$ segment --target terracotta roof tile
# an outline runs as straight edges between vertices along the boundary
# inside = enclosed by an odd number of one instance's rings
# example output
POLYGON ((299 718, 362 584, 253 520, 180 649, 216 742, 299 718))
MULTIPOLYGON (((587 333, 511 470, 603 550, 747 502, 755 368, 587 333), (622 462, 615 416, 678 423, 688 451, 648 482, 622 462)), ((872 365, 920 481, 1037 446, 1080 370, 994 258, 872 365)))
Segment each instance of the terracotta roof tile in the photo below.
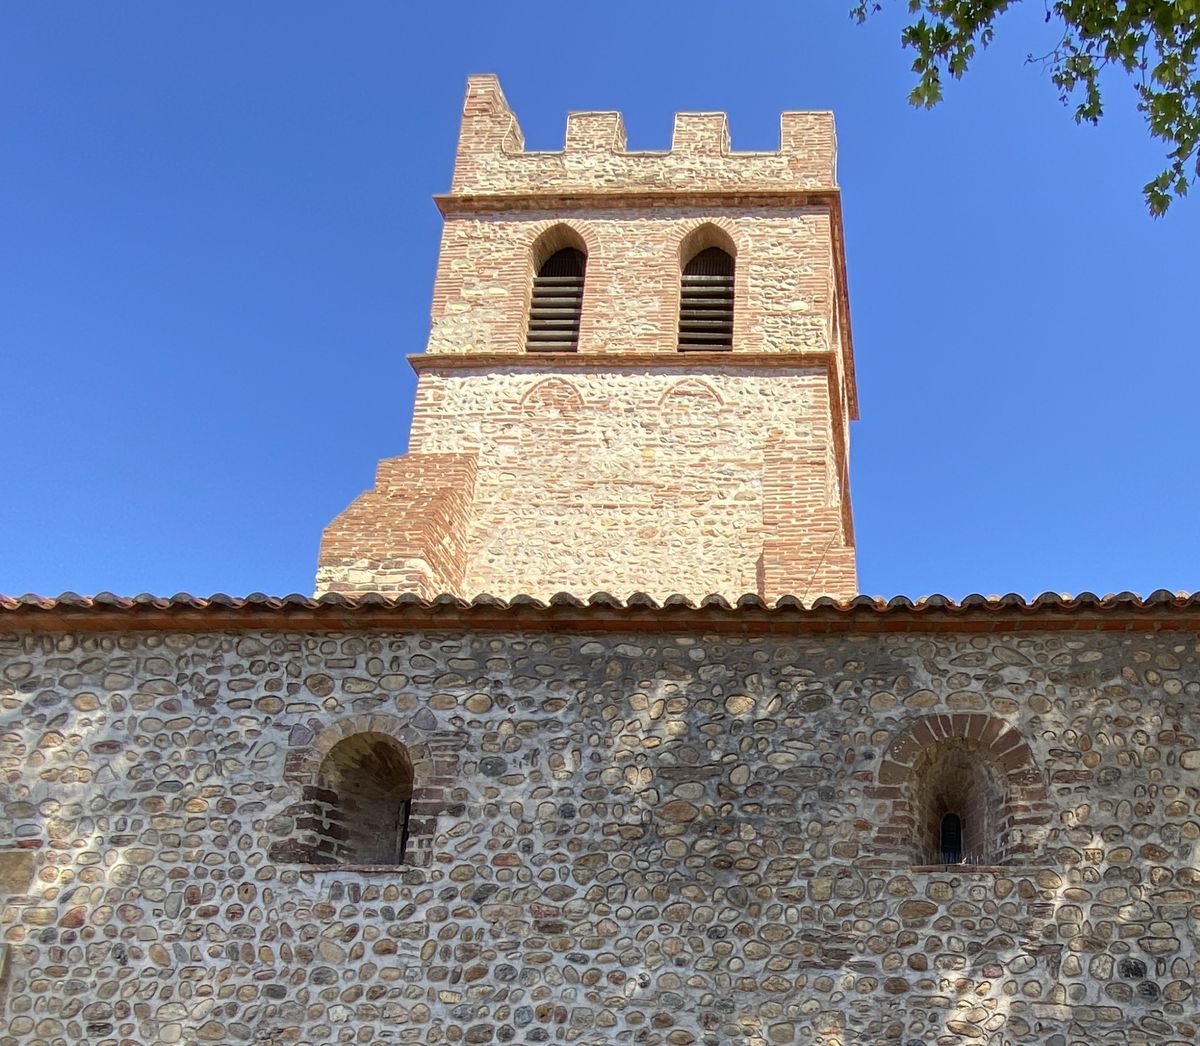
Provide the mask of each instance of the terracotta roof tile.
POLYGON ((971 594, 957 601, 938 593, 915 600, 902 596, 885 599, 861 595, 844 602, 823 596, 806 604, 793 595, 768 603, 756 594, 745 594, 734 603, 715 593, 696 602, 676 593, 659 602, 646 593, 634 593, 624 600, 602 591, 585 598, 561 592, 543 600, 521 594, 505 600, 486 593, 469 600, 446 594, 428 601, 412 594, 324 595, 315 599, 297 594, 275 597, 256 592, 241 598, 220 593, 204 598, 182 593, 167 597, 142 594, 125 598, 105 591, 90 597, 68 592, 56 597, 0 595, 0 627, 41 630, 88 629, 324 628, 329 629, 379 628, 419 624, 474 627, 657 628, 716 628, 768 631, 782 630, 971 628, 1120 627, 1180 627, 1185 617, 1200 626, 1200 595, 1159 589, 1144 598, 1129 592, 1108 595, 1043 593, 1029 600, 1013 593, 1002 596, 971 594))

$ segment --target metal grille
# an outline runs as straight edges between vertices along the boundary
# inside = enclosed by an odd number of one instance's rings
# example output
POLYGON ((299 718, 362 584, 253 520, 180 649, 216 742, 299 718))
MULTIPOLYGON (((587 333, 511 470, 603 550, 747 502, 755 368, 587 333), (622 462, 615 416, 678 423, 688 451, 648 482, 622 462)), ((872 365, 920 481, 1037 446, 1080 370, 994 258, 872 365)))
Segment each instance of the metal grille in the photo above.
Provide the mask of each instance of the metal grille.
POLYGON ((684 350, 726 350, 732 348, 734 297, 734 265, 732 257, 720 248, 713 247, 702 251, 690 260, 684 268, 682 276, 679 333, 679 349, 684 350))
POLYGON ((578 343, 586 257, 580 250, 567 248, 554 253, 540 268, 533 285, 526 344, 527 351, 576 351, 578 343))
POLYGON ((403 859, 408 844, 410 831, 409 825, 411 810, 411 800, 403 800, 400 805, 397 820, 397 841, 398 847, 397 862, 403 859))

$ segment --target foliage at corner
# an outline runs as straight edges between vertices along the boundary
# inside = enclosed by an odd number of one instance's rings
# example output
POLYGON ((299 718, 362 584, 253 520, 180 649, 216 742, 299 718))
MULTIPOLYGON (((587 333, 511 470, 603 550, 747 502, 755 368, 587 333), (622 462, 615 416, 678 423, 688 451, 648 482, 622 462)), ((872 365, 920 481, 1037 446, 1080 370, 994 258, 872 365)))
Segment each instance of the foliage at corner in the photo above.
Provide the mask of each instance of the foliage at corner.
MULTIPOLYGON (((1046 6, 1046 23, 1054 23, 1056 41, 1046 56, 1028 59, 1045 64, 1064 104, 1073 104, 1076 121, 1097 123, 1103 112, 1100 79, 1106 68, 1121 69, 1130 75, 1151 135, 1167 143, 1167 166, 1143 188, 1151 215, 1163 215, 1175 197, 1185 196, 1190 183, 1200 177, 1200 82, 1197 65, 1200 48, 1200 0, 1058 0, 1046 6)), ((992 41, 996 19, 1016 0, 907 0, 909 12, 917 18, 902 31, 902 45, 917 52, 912 68, 919 78, 909 97, 914 106, 931 107, 943 98, 943 76, 962 77, 975 53, 992 41)), ((851 13, 860 22, 881 9, 882 0, 856 0, 851 13)))

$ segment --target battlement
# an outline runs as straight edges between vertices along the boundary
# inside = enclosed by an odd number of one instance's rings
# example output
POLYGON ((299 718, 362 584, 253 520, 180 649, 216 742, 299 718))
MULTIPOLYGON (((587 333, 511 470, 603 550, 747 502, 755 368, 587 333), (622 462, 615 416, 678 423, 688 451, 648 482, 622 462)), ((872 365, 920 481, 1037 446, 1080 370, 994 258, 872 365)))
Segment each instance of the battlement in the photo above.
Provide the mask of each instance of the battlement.
POLYGON ((525 151, 522 130, 494 74, 469 76, 451 192, 451 196, 492 195, 554 195, 647 192, 765 193, 836 190, 836 139, 832 112, 825 111, 784 112, 781 116, 780 149, 773 152, 732 152, 726 113, 676 113, 670 151, 629 151, 623 119, 619 112, 575 112, 568 114, 563 151, 525 151))

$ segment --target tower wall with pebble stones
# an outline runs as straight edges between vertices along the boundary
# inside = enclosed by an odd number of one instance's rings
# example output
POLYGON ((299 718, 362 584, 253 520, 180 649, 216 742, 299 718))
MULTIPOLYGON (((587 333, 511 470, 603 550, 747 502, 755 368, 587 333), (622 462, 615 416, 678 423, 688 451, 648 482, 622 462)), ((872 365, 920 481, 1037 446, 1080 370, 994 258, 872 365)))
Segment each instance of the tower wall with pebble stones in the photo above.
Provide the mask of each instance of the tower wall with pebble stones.
POLYGON ((419 382, 407 456, 382 462, 375 487, 358 498, 324 533, 316 591, 550 596, 554 592, 682 595, 854 596, 856 582, 848 471, 849 423, 857 413, 831 113, 783 113, 778 152, 733 153, 724 114, 678 113, 669 152, 630 152, 619 113, 571 113, 562 152, 526 152, 518 124, 493 76, 470 79, 451 192, 437 199, 444 216, 428 344, 413 360, 419 382), (721 244, 734 258, 734 317, 731 350, 691 352, 679 349, 681 268, 696 249, 721 244), (536 264, 561 245, 586 252, 583 301, 575 352, 528 352, 525 335, 536 264))
POLYGON ((156 1046, 175 1043, 640 1044, 656 1046, 970 1042, 983 1044, 1194 1043, 1200 1031, 1196 913, 1200 908, 1200 635, 1185 631, 843 632, 751 634, 737 627, 700 634, 452 630, 337 633, 211 631, 28 633, 0 636, 0 790, 0 1043, 4 1046, 156 1046), (295 846, 313 767, 343 739, 363 734, 393 738, 411 753, 417 847, 396 866, 305 863, 295 846), (953 772, 975 759, 1003 798, 987 823, 990 864, 930 866, 915 812, 939 798, 928 769, 948 750, 953 772))

